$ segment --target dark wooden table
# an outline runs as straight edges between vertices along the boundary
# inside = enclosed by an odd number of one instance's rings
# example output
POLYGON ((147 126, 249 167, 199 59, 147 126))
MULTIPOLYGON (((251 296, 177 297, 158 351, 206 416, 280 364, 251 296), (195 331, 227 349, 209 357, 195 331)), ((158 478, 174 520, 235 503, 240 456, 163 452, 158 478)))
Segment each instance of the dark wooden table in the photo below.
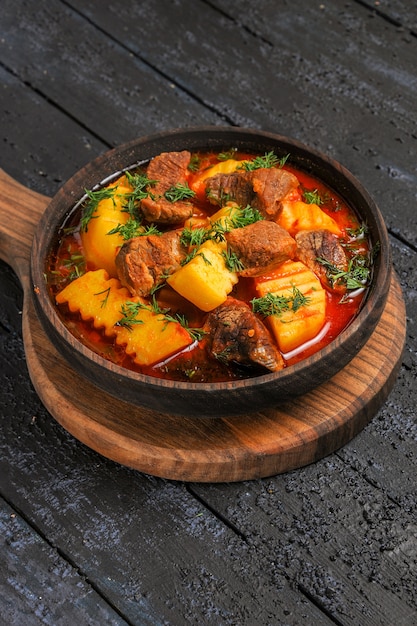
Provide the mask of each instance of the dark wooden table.
POLYGON ((246 626, 313 624, 409 626, 417 623, 417 381, 417 8, 404 0, 303 2, 299 0, 168 0, 137 2, 86 0, 2 0, 0 14, 0 168, 29 188, 51 197, 68 178, 96 155, 136 137, 172 128, 211 124, 253 127, 291 136, 338 159, 360 179, 380 206, 389 230, 395 267, 407 306, 407 344, 397 383, 387 401, 365 429, 345 447, 310 466, 270 478, 239 483, 195 484, 156 478, 119 465, 97 454, 67 433, 42 406, 28 377, 21 331, 22 289, 11 267, 0 262, 0 530, 0 623, 10 625, 170 625, 199 624, 246 626))

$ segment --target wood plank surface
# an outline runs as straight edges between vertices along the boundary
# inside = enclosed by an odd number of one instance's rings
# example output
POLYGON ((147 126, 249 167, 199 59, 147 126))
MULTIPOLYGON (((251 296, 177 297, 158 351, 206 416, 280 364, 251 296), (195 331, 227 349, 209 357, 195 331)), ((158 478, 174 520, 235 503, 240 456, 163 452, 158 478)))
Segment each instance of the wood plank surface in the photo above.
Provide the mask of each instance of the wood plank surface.
MULTIPOLYGON (((204 123, 248 125, 293 136, 330 154, 354 172, 377 200, 389 226, 395 266, 407 307, 407 345, 397 383, 385 404, 360 435, 336 453, 305 468, 274 477, 228 484, 187 484, 150 477, 107 460, 74 439, 46 412, 28 378, 21 332, 23 293, 12 268, 0 261, 0 494, 24 529, 27 523, 41 548, 17 553, 22 580, 42 553, 36 572, 49 572, 49 582, 65 594, 65 581, 57 582, 64 560, 70 573, 67 598, 73 598, 76 571, 117 615, 128 624, 192 623, 241 626, 263 624, 411 625, 417 623, 416 554, 417 502, 416 391, 417 361, 416 290, 417 279, 416 158, 415 5, 397 0, 366 2, 331 0, 321 3, 226 0, 124 3, 3 0, 0 24, 0 166, 25 186, 51 197, 63 182, 99 152, 133 137, 174 127, 204 123)), ((23 584, 7 591, 6 570, 1 567, 0 615, 8 615, 12 598, 14 623, 54 624, 60 615, 51 593, 44 595, 43 613, 37 611, 23 584)), ((94 623, 94 609, 85 603, 85 623, 94 623)), ((13 543, 0 552, 2 566, 13 552, 13 543)))
POLYGON ((0 498, 0 531, 3 574, 0 578, 0 593, 3 600, 1 604, 1 622, 10 626, 35 626, 42 620, 55 626, 64 626, 71 623, 87 624, 92 618, 97 623, 115 626, 127 626, 127 622, 116 613, 110 606, 91 586, 80 573, 63 556, 40 537, 39 533, 30 527, 16 512, 0 498), (26 600, 26 610, 16 619, 15 605, 20 603, 23 594, 26 600), (23 560, 26 567, 20 567, 23 560))

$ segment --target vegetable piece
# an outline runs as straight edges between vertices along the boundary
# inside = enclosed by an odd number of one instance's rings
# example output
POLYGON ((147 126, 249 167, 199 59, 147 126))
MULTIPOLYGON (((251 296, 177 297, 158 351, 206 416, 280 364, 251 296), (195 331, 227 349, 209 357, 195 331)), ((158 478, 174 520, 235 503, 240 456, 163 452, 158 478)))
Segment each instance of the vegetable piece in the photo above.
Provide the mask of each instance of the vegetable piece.
POLYGON ((132 324, 118 327, 116 341, 118 345, 125 346, 125 351, 133 359, 136 364, 143 366, 149 366, 161 361, 189 346, 193 341, 192 335, 180 323, 166 318, 163 313, 156 313, 146 308, 139 308, 132 324))
POLYGON ((190 334, 180 323, 165 317, 163 313, 156 313, 149 309, 143 299, 131 297, 128 290, 122 286, 118 280, 109 277, 106 271, 102 270, 90 271, 75 280, 66 287, 55 297, 58 304, 67 303, 71 312, 78 312, 84 321, 90 321, 95 328, 103 328, 107 337, 115 337, 116 344, 126 346, 125 352, 138 364, 148 366, 165 359, 191 344, 193 340, 190 334))
POLYGON ((238 280, 237 274, 227 269, 223 254, 226 250, 226 243, 207 240, 199 247, 191 260, 168 278, 167 283, 176 291, 203 311, 207 312, 212 310, 224 302, 238 280))
POLYGON ((293 236, 301 230, 319 230, 323 229, 328 230, 336 235, 341 236, 342 232, 337 223, 316 204, 312 203, 307 203, 300 201, 284 201, 277 220, 278 224, 286 230, 293 236))
POLYGON ((56 295, 57 304, 67 304, 72 313, 78 312, 84 321, 92 321, 94 328, 104 328, 105 335, 109 337, 116 335, 115 325, 121 317, 120 312, 122 305, 131 297, 129 291, 120 284, 119 280, 109 277, 108 273, 103 269, 89 271, 72 282, 56 295))
POLYGON ((233 226, 233 218, 241 212, 240 208, 235 202, 230 202, 216 212, 209 218, 212 225, 218 224, 226 230, 230 230, 233 226))
POLYGON ((118 249, 123 243, 123 237, 121 233, 117 232, 109 234, 113 229, 117 229, 119 225, 125 225, 129 219, 129 213, 125 210, 123 210, 126 203, 126 195, 132 193, 132 188, 124 175, 109 187, 114 189, 114 193, 113 197, 103 199, 98 204, 96 209, 89 220, 87 229, 81 231, 81 237, 87 266, 93 269, 104 268, 110 276, 117 277, 117 272, 115 264, 115 259, 118 249))
MULTIPOLYGON (((265 278, 256 279, 256 290, 261 299, 266 298, 266 303, 272 302, 274 306, 264 311, 280 349, 284 354, 290 352, 316 336, 322 328, 325 322, 326 308, 326 293, 317 277, 303 263, 296 261, 287 261, 265 278)), ((258 308, 254 308, 262 313, 258 302, 258 308)))

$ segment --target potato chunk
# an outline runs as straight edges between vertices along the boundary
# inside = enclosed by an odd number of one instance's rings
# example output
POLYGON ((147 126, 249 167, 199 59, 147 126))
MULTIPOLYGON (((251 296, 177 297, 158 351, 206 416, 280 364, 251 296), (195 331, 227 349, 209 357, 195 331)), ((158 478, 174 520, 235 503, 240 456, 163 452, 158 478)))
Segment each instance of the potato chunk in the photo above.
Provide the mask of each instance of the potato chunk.
POLYGON ((301 201, 284 201, 277 220, 276 220, 279 225, 286 230, 293 236, 303 230, 320 230, 325 229, 339 236, 342 234, 340 229, 337 223, 321 209, 318 205, 313 203, 309 204, 301 201))
POLYGON ((287 261, 264 279, 261 277, 256 280, 256 288, 258 295, 262 297, 269 293, 291 299, 296 289, 307 299, 306 303, 294 310, 291 305, 279 315, 270 315, 267 320, 281 350, 284 354, 296 349, 304 343, 314 338, 320 331, 325 323, 326 309, 326 293, 316 275, 302 263, 297 261, 287 261))
POLYGON ((168 278, 167 283, 176 291, 203 311, 207 312, 212 310, 224 302, 238 280, 237 274, 228 270, 223 254, 226 250, 226 244, 208 240, 201 245, 192 260, 178 270, 168 278))
POLYGON ((104 199, 99 202, 97 208, 88 224, 87 230, 81 233, 82 244, 87 265, 92 269, 104 268, 110 276, 117 278, 117 272, 115 264, 115 258, 117 253, 123 242, 122 236, 118 233, 109 234, 109 232, 115 228, 120 224, 125 224, 129 218, 129 213, 123 210, 123 206, 126 202, 125 195, 132 192, 132 188, 127 181, 126 176, 120 178, 108 188, 115 188, 114 197, 104 199))
POLYGON ((120 311, 123 304, 131 297, 129 292, 117 279, 109 278, 108 273, 103 269, 87 272, 70 283, 60 292, 56 296, 56 303, 62 304, 66 303, 70 311, 74 313, 78 312, 83 320, 92 322, 93 326, 98 329, 103 328, 106 336, 110 337, 116 335, 115 326, 121 316, 120 311))
POLYGON ((90 322, 96 328, 103 328, 106 336, 115 338, 116 344, 125 346, 125 351, 138 365, 149 366, 161 361, 191 344, 193 340, 187 330, 175 321, 168 321, 164 315, 142 307, 147 305, 145 300, 138 297, 132 298, 128 290, 122 286, 117 279, 110 278, 104 269, 94 271, 90 271, 76 279, 64 288, 56 297, 58 304, 67 303, 70 311, 79 313, 83 320, 90 322), (120 326, 120 322, 126 317, 123 312, 124 308, 130 312, 131 320, 120 326))
POLYGON ((118 327, 117 330, 116 343, 125 347, 125 351, 134 361, 137 365, 148 366, 157 363, 180 351, 190 345, 193 340, 187 330, 179 323, 175 321, 167 321, 163 314, 158 314, 146 309, 142 309, 137 312, 136 321, 130 328, 118 327))

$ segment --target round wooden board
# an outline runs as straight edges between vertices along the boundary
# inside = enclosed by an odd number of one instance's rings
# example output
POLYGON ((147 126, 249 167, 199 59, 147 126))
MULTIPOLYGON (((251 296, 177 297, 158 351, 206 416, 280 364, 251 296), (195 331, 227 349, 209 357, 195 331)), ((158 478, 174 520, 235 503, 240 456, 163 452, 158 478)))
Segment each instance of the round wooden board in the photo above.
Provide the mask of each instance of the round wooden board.
POLYGON ((71 369, 57 352, 43 331, 29 298, 28 310, 24 312, 24 341, 30 376, 39 396, 47 409, 64 428, 86 445, 108 458, 151 475, 182 481, 211 482, 237 481, 270 476, 303 466, 322 458, 347 443, 370 421, 388 395, 394 383, 400 363, 405 339, 405 308, 398 280, 394 275, 387 304, 379 324, 367 344, 347 367, 325 384, 299 399, 265 412, 229 418, 220 417, 211 419, 184 418, 162 414, 123 403, 102 392, 71 369))

